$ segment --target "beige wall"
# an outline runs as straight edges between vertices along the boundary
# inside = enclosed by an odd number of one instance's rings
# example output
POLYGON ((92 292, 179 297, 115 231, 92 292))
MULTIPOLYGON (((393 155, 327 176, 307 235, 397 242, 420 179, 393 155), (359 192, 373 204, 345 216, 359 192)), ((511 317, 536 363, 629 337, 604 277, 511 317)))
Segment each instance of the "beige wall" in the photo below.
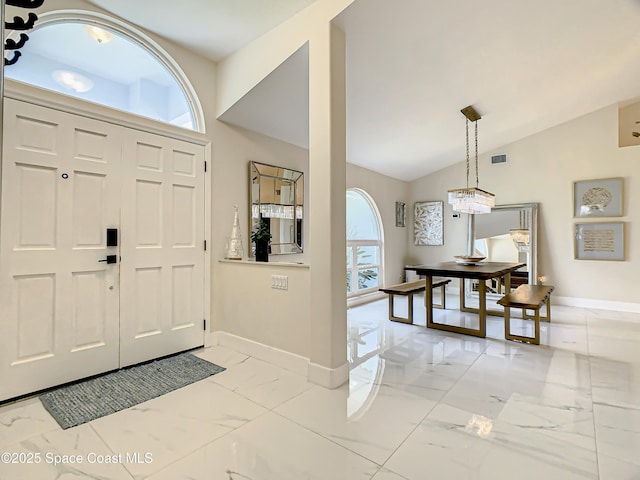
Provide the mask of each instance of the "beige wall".
MULTIPOLYGON (((249 243, 249 192, 249 175, 248 162, 252 160, 299 170, 305 174, 305 190, 308 190, 308 151, 304 149, 243 129, 215 122, 214 132, 212 180, 213 184, 212 235, 212 300, 213 308, 212 331, 222 331, 306 357, 309 355, 309 268, 291 267, 278 267, 277 262, 307 262, 307 251, 299 255, 284 255, 270 256, 269 265, 252 265, 219 262, 224 257, 225 239, 231 232, 234 215, 234 205, 238 205, 240 221, 246 260, 249 243), (285 291, 271 288, 271 274, 288 276, 289 289, 285 291)), ((303 239, 308 238, 308 225, 304 224, 303 239)))
MULTIPOLYGON (((637 183, 640 178, 639 147, 618 148, 618 106, 613 105, 508 145, 480 157, 480 187, 495 193, 498 204, 540 202, 538 273, 547 277, 547 283, 557 286, 555 296, 565 303, 626 308, 638 303, 636 292, 640 284, 637 273, 640 266, 640 247, 637 239, 640 227, 640 190, 637 183), (624 177, 624 216, 617 218, 603 218, 599 221, 624 221, 626 229, 626 260, 621 262, 613 261, 590 261, 574 259, 573 238, 574 224, 581 220, 573 218, 573 181, 610 177, 624 177), (508 153, 508 164, 490 165, 490 154, 508 153)), ((440 199, 445 201, 445 247, 409 247, 409 259, 414 262, 445 261, 466 251, 466 214, 460 219, 453 219, 451 208, 446 202, 446 189, 463 186, 465 181, 464 164, 460 163, 415 181, 411 185, 411 202, 440 199)), ((483 129, 491 129, 489 117, 485 117, 483 129)))
POLYGON ((310 288, 308 267, 280 266, 270 261, 268 264, 223 262, 217 261, 214 270, 218 288, 214 288, 215 331, 222 331, 278 349, 308 358, 310 347, 310 327, 309 296, 310 288), (271 289, 271 275, 283 275, 288 277, 288 290, 271 289))
POLYGON ((409 220, 409 183, 380 174, 352 164, 347 164, 347 188, 358 188, 364 190, 372 197, 381 215, 384 233, 384 258, 385 262, 384 285, 391 285, 400 281, 404 275, 405 258, 408 242, 412 231, 409 220), (397 201, 407 203, 407 227, 395 227, 395 205, 397 201))
POLYGON ((425 264, 453 259, 454 255, 466 254, 466 243, 467 221, 465 214, 453 219, 453 212, 447 202, 447 189, 463 186, 465 180, 464 165, 456 164, 410 183, 409 201, 407 203, 407 223, 411 229, 414 221, 414 206, 415 202, 434 201, 444 201, 444 230, 443 234, 444 244, 440 246, 414 246, 412 230, 408 243, 407 264, 425 264))

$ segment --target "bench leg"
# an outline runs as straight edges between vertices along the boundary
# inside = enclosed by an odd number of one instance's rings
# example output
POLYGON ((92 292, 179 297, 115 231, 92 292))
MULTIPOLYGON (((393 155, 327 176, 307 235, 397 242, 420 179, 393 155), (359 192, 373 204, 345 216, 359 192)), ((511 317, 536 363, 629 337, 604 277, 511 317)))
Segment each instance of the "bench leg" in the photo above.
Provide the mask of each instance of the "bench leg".
MULTIPOLYGON (((540 320, 547 322, 551 322, 551 314, 550 312, 551 308, 550 306, 551 298, 550 296, 545 300, 546 306, 546 316, 539 316, 540 320)), ((533 315, 529 315, 526 313, 526 309, 522 309, 523 314, 523 318, 530 319, 535 319, 535 314, 533 315)))
POLYGON ((394 311, 394 300, 395 294, 389 294, 389 320, 409 324, 413 324, 413 294, 407 294, 408 306, 408 318, 399 317, 395 316, 394 311))
POLYGON ((534 323, 534 337, 530 337, 512 334, 510 330, 510 316, 508 312, 510 309, 509 307, 505 307, 505 339, 510 340, 514 340, 532 344, 539 345, 540 343, 540 317, 539 312, 540 308, 534 309, 534 315, 532 316, 528 315, 524 316, 523 321, 526 317, 526 319, 533 319, 534 323))
POLYGON ((505 339, 510 340, 512 340, 510 330, 510 318, 511 308, 506 306, 504 308, 504 312, 503 317, 504 315, 505 331, 505 339))
POLYGON ((551 297, 549 296, 546 300, 546 318, 542 318, 543 320, 547 322, 551 322, 551 297))
POLYGON ((446 305, 445 288, 446 285, 441 285, 440 288, 441 296, 441 300, 439 304, 433 303, 433 307, 436 308, 442 309, 446 309, 446 305))

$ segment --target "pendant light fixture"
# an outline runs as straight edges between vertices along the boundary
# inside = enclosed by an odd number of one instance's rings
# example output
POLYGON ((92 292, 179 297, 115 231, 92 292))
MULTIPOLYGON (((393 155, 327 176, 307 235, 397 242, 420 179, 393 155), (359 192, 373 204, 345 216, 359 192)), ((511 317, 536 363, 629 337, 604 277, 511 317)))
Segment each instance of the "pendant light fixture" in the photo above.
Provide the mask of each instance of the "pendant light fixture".
POLYGON ((495 206, 495 198, 494 194, 478 188, 479 181, 478 166, 478 126, 477 122, 481 117, 476 110, 471 105, 461 110, 466 119, 466 188, 454 189, 448 191, 448 201, 452 206, 454 211, 471 214, 482 214, 491 212, 491 208, 495 206), (469 151, 469 122, 473 122, 475 126, 475 161, 476 183, 476 187, 469 187, 470 158, 469 151))

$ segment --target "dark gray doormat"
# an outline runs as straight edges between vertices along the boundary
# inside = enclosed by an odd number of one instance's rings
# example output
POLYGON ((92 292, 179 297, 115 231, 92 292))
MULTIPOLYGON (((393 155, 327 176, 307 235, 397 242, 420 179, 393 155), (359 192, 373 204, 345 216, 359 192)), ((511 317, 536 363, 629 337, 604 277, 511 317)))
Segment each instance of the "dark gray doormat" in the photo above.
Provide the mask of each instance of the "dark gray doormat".
POLYGON ((188 353, 183 353, 177 355, 126 368, 80 382, 61 387, 40 395, 41 402, 63 429, 79 425, 139 404, 213 375, 226 369, 188 353))

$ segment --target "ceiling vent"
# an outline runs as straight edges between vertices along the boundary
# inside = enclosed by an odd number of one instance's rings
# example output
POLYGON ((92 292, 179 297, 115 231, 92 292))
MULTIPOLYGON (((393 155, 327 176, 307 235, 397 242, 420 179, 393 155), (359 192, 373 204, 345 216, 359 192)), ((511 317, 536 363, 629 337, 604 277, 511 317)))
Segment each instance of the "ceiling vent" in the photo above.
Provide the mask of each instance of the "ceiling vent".
POLYGON ((491 158, 491 163, 494 164, 506 163, 507 161, 507 154, 501 154, 497 155, 492 155, 491 158))

